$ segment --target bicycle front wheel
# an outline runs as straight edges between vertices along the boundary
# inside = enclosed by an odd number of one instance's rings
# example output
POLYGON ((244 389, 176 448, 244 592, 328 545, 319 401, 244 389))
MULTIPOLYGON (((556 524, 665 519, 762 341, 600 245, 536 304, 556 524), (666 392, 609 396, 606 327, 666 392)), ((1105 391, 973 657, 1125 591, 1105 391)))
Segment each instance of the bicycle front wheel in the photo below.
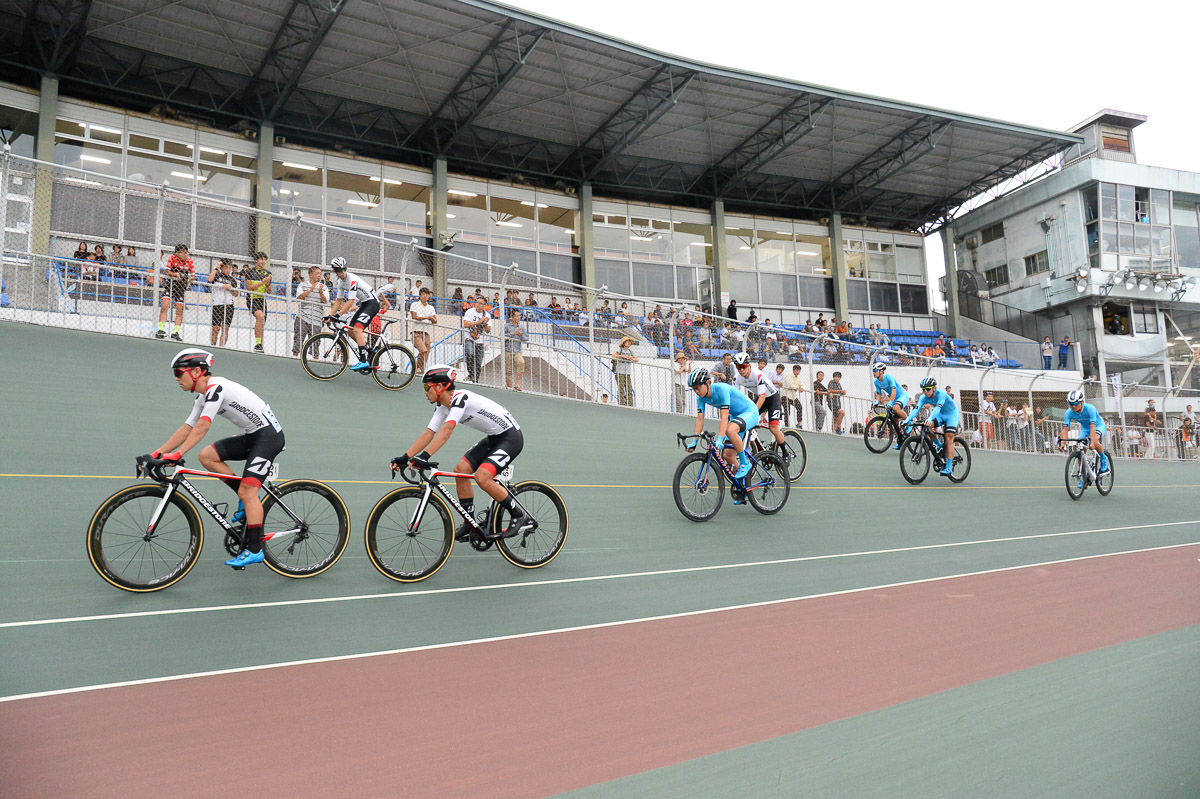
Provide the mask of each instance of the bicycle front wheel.
POLYGON ((875 416, 867 425, 864 431, 864 441, 868 450, 877 454, 882 453, 894 445, 895 431, 886 416, 875 416))
POLYGON ((786 465, 777 453, 765 452, 755 458, 758 462, 746 481, 748 501, 755 510, 764 515, 771 515, 780 511, 786 503, 790 492, 790 482, 786 465))
POLYGON ((1068 456, 1065 468, 1065 482, 1068 495, 1074 500, 1080 500, 1086 488, 1085 479, 1085 463, 1081 452, 1076 450, 1071 452, 1068 456))
POLYGON ((415 486, 397 488, 380 499, 369 515, 365 529, 366 550, 373 565, 383 574, 391 579, 402 582, 416 582, 427 578, 435 573, 444 565, 454 546, 454 533, 450 509, 440 496, 432 493, 420 519, 416 518, 424 497, 424 490, 415 486))
POLYGON ((151 517, 161 502, 166 490, 165 486, 144 484, 127 487, 115 493, 101 504, 90 522, 87 537, 88 556, 97 573, 113 586, 131 592, 149 592, 161 590, 175 584, 185 576, 197 562, 203 543, 203 524, 195 507, 177 491, 172 495, 152 533, 148 532, 151 517))
POLYGON ((930 469, 931 459, 929 449, 921 436, 914 435, 907 438, 900 448, 900 465, 902 474, 909 483, 915 485, 922 483, 926 478, 930 469))
POLYGON ((723 471, 711 463, 707 453, 692 453, 685 457, 677 468, 673 478, 673 496, 678 509, 685 517, 694 522, 704 522, 714 517, 721 507, 725 491, 725 479, 723 471))
POLYGON ((345 343, 332 333, 322 332, 314 335, 305 341, 301 356, 301 363, 304 369, 312 378, 323 381, 335 379, 345 371, 349 363, 349 354, 345 343))
MULTIPOLYGON (((526 481, 508 488, 523 509, 537 522, 536 527, 512 538, 497 538, 496 542, 500 552, 510 563, 523 568, 537 568, 549 563, 561 551, 568 533, 568 514, 564 501, 554 488, 540 481, 526 481)), ((497 535, 508 527, 510 514, 501 504, 491 515, 491 535, 497 535)))
POLYGON ((270 495, 263 502, 265 540, 263 549, 267 566, 277 573, 294 578, 307 578, 324 572, 340 559, 347 545, 350 526, 349 514, 340 496, 330 487, 318 481, 299 479, 286 482, 273 488, 278 496, 270 495))
POLYGON ((402 345, 391 344, 380 347, 373 356, 371 361, 373 377, 380 386, 388 390, 401 390, 411 383, 415 375, 415 358, 412 352, 402 345))
POLYGON ((960 483, 964 481, 970 473, 971 467, 971 451, 964 439, 956 436, 954 440, 955 442, 955 454, 952 465, 952 471, 948 478, 955 483, 960 483))
POLYGON ((1111 454, 1108 457, 1108 470, 1097 477, 1096 486, 1097 490, 1102 496, 1106 496, 1110 494, 1114 486, 1115 474, 1115 460, 1111 454))
POLYGON ((790 482, 794 483, 798 482, 805 472, 807 465, 807 448, 802 435, 798 430, 790 428, 784 431, 784 444, 783 454, 790 482))

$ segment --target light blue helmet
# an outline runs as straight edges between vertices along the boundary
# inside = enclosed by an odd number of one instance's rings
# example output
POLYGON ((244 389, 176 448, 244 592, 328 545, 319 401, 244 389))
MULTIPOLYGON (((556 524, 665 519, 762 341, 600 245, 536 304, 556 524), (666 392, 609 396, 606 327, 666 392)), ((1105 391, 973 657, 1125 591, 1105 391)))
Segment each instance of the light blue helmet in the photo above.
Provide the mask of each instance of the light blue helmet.
POLYGON ((920 385, 922 389, 929 388, 937 388, 937 382, 936 378, 932 376, 929 376, 922 379, 920 385))

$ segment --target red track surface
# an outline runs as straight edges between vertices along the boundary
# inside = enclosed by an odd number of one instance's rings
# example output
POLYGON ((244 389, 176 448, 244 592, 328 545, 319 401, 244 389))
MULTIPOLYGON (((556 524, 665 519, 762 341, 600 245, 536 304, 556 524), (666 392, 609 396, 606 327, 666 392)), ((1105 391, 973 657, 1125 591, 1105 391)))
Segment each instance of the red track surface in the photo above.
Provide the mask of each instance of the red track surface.
POLYGON ((551 794, 738 747, 1117 643, 1200 623, 1200 546, 1190 546, 682 618, 462 647, 97 691, 0 704, 0 779, 6 797, 168 795, 206 797, 223 794, 313 796, 529 796, 551 794), (231 777, 245 750, 255 752, 252 766, 231 777))

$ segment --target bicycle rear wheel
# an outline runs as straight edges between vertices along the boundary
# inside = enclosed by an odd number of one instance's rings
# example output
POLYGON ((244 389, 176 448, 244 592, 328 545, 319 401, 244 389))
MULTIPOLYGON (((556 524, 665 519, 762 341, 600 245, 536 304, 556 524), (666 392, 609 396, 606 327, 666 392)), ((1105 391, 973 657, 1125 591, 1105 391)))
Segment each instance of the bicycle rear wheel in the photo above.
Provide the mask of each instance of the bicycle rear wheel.
POLYGON ((131 486, 118 491, 102 503, 90 522, 87 537, 88 556, 97 573, 113 586, 131 592, 149 592, 161 590, 175 584, 185 576, 197 562, 203 543, 203 525, 195 506, 177 491, 172 495, 152 534, 148 534, 149 521, 167 489, 163 486, 143 484, 131 486))
POLYGON ((779 454, 766 452, 756 457, 758 464, 744 482, 748 489, 747 498, 752 507, 761 514, 771 515, 780 511, 786 503, 790 492, 790 483, 787 468, 779 454))
POLYGON ((424 496, 424 490, 414 485, 397 489, 383 496, 369 514, 365 529, 365 542, 368 555, 373 565, 383 574, 391 579, 402 582, 416 582, 427 578, 435 573, 444 565, 454 546, 454 533, 450 510, 443 499, 433 493, 416 528, 409 529, 424 496))
POLYGON ((1074 500, 1079 500, 1085 491, 1086 487, 1085 465, 1082 453, 1076 450, 1071 452, 1068 456, 1065 468, 1065 482, 1068 495, 1074 500))
POLYGON ((1101 474, 1097 477, 1096 486, 1097 490, 1102 496, 1106 496, 1110 494, 1114 486, 1115 474, 1115 460, 1112 455, 1108 455, 1108 471, 1101 474))
POLYGON ((868 450, 877 454, 884 452, 895 443, 895 431, 886 416, 876 416, 867 425, 864 431, 864 441, 868 450))
POLYGON ((314 335, 305 341, 301 356, 301 362, 304 369, 312 378, 319 380, 333 380, 345 371, 349 363, 349 354, 345 343, 332 333, 322 332, 314 335))
POLYGON ((377 349, 371 360, 372 374, 377 383, 382 387, 389 390, 401 390, 411 383, 415 375, 415 358, 411 351, 402 345, 390 344, 377 349))
MULTIPOLYGON (((549 563, 561 551, 568 533, 568 514, 564 501, 555 489, 541 481, 525 481, 509 488, 521 506, 537 523, 536 528, 511 538, 497 538, 496 544, 503 557, 513 564, 523 568, 537 568, 549 563)), ((511 515, 501 504, 491 516, 490 534, 497 535, 509 526, 511 515)))
POLYGON ((917 434, 907 438, 900 448, 900 466, 902 474, 909 483, 915 485, 922 483, 928 475, 931 463, 931 455, 923 438, 917 434))
POLYGON ((961 437, 956 436, 954 440, 955 442, 955 455, 953 460, 952 471, 948 478, 955 483, 960 483, 964 481, 970 473, 971 467, 971 452, 965 440, 961 437))
POLYGON ((281 500, 270 495, 263 501, 264 533, 277 536, 264 541, 265 564, 277 573, 294 578, 307 578, 324 572, 340 559, 348 543, 350 520, 345 504, 333 489, 317 481, 298 478, 274 487, 281 500), (279 531, 293 530, 299 526, 287 510, 298 517, 304 528, 296 534, 278 535, 279 531))
POLYGON ((783 431, 785 440, 783 453, 790 482, 798 482, 805 472, 807 465, 807 448, 802 435, 798 430, 790 428, 783 431))
POLYGON ((676 469, 673 479, 673 496, 678 509, 685 517, 694 522, 704 522, 714 517, 721 507, 725 491, 725 478, 722 470, 710 462, 708 453, 691 453, 684 458, 676 469))

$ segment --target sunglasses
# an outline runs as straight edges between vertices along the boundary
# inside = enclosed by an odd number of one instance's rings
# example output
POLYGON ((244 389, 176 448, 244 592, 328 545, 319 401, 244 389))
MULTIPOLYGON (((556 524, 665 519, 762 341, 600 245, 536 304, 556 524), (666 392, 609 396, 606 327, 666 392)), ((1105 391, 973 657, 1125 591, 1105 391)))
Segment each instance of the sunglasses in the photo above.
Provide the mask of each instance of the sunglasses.
POLYGON ((1080 401, 1079 402, 1069 403, 1069 406, 1073 407, 1077 406, 1081 406, 1084 402, 1080 401))
POLYGON ((177 379, 183 375, 183 374, 188 373, 191 369, 179 368, 174 368, 173 371, 174 375, 177 379))

